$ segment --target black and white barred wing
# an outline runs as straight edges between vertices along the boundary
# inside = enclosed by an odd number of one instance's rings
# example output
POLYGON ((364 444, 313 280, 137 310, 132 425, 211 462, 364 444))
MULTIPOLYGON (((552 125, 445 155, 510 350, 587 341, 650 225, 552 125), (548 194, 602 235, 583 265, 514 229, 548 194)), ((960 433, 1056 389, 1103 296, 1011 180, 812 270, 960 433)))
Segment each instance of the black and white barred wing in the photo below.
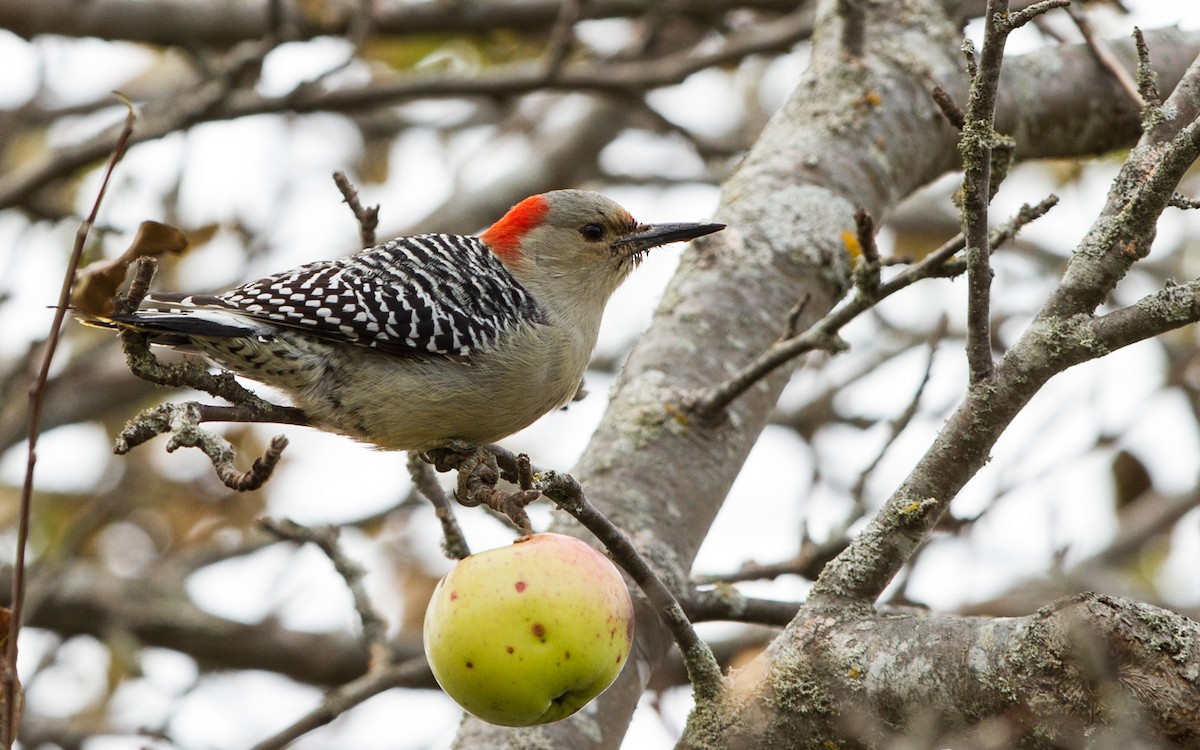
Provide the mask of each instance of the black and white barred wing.
POLYGON ((221 312, 299 331, 320 338, 370 347, 397 356, 469 358, 474 352, 490 349, 507 331, 527 322, 542 322, 543 316, 535 301, 486 246, 473 237, 433 234, 399 238, 336 261, 314 263, 244 285, 219 296, 153 295, 151 301, 191 307, 197 313, 218 317, 221 312))

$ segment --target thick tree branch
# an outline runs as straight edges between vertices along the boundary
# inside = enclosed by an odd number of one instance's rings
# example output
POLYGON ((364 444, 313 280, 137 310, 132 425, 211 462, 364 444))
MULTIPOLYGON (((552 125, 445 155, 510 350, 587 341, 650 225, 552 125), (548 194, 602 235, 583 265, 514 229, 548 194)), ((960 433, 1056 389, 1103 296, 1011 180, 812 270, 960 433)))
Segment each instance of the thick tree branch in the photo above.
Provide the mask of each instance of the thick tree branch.
MULTIPOLYGON (((790 630, 787 640, 772 645, 769 675, 752 666, 735 674, 735 690, 743 689, 747 698, 737 724, 721 735, 722 748, 822 746, 823 742, 859 747, 887 747, 899 741, 914 747, 1073 747, 1080 737, 1100 738, 1116 747, 1190 747, 1200 740, 1200 686, 1189 672, 1200 659, 1200 625, 1174 613, 1112 597, 1084 594, 1019 618, 969 618, 900 614, 862 619, 812 617, 790 630), (810 709, 801 715, 769 709, 799 701, 810 709), (1032 735, 1038 738, 1034 745, 1021 742, 1032 735)), ((711 746, 691 741, 688 734, 681 748, 711 746)))
MULTIPOLYGON (((11 0, 0 7, 0 26, 26 38, 46 34, 111 39, 165 45, 229 46, 247 40, 260 39, 267 34, 269 0, 226 3, 220 13, 214 13, 211 4, 195 0, 155 0, 151 7, 140 0, 90 0, 84 13, 77 4, 55 0, 11 0)), ((530 33, 548 33, 556 22, 562 4, 556 0, 490 0, 466 3, 414 3, 398 0, 370 3, 372 28, 379 34, 402 36, 437 34, 474 34, 506 29, 530 33)), ((350 27, 355 6, 346 5, 332 13, 294 12, 285 16, 284 33, 289 40, 345 34, 350 27)), ((674 4, 677 12, 702 21, 719 17, 730 10, 743 9, 774 13, 790 12, 796 8, 794 0, 690 0, 674 4)), ((582 6, 581 17, 589 19, 639 16, 650 11, 655 4, 649 0, 590 0, 582 6)))

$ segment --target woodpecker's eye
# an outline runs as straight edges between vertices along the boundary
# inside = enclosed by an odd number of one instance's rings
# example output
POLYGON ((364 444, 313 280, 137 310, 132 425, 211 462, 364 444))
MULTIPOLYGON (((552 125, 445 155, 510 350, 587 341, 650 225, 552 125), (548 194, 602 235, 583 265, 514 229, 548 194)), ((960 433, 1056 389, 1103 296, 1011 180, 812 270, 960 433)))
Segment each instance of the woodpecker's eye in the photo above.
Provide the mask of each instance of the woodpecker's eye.
POLYGON ((602 225, 594 223, 590 223, 585 225, 579 230, 584 239, 590 241, 598 241, 604 238, 605 234, 605 229, 602 225))

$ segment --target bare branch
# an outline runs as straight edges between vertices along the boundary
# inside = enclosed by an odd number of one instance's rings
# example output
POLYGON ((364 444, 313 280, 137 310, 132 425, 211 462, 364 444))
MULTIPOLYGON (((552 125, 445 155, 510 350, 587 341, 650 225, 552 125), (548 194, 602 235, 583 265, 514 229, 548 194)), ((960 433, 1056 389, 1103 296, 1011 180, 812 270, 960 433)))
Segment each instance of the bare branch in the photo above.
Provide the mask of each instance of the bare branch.
POLYGON ((795 602, 754 598, 745 595, 732 586, 722 585, 712 589, 693 590, 683 603, 689 618, 694 622, 708 622, 715 621, 740 622, 783 627, 794 617, 800 606, 795 602))
MULTIPOLYGON (((688 49, 652 59, 623 62, 582 63, 565 67, 553 80, 547 82, 543 65, 520 62, 496 67, 472 77, 423 72, 359 86, 330 90, 304 86, 282 96, 264 96, 250 88, 231 89, 238 73, 270 51, 259 44, 246 49, 226 65, 227 72, 210 85, 181 101, 176 96, 147 108, 146 120, 130 144, 158 139, 200 122, 276 112, 354 111, 417 98, 480 96, 506 98, 541 90, 582 91, 617 93, 639 92, 678 82, 698 71, 740 60, 749 55, 787 49, 812 28, 807 14, 797 13, 774 22, 746 28, 730 34, 717 48, 688 49)), ((43 154, 0 177, 0 207, 17 205, 51 182, 73 173, 111 150, 114 134, 106 131, 82 143, 43 154)))
MULTIPOLYGON (((683 411, 703 422, 715 420, 731 402, 784 363, 816 349, 839 351, 838 331, 860 314, 891 295, 921 280, 939 275, 948 260, 964 246, 964 238, 960 235, 928 254, 920 261, 881 285, 873 296, 859 293, 799 334, 779 342, 721 384, 705 391, 688 395, 679 404, 683 411)), ((1043 215, 1057 203, 1057 197, 1051 196, 1036 206, 1024 206, 1014 219, 994 232, 988 241, 994 246, 1010 239, 1024 225, 1043 215)))
POLYGON ((1111 596, 1083 594, 1061 600, 1027 616, 1006 618, 939 616, 911 608, 897 608, 880 617, 807 617, 804 627, 791 627, 763 653, 782 657, 744 669, 757 681, 762 670, 770 670, 770 679, 740 684, 751 697, 737 708, 742 714, 754 716, 795 697, 795 685, 818 685, 821 703, 799 721, 736 721, 717 736, 704 735, 710 746, 733 747, 820 746, 825 736, 850 737, 857 746, 977 747, 1070 746, 1084 736, 1118 747, 1178 748, 1191 746, 1200 734, 1200 715, 1194 709, 1200 694, 1188 670, 1200 656, 1200 625, 1177 613, 1111 596), (867 718, 848 726, 846 706, 857 706, 867 718))
POLYGON ((1155 72, 1151 63, 1149 48, 1144 35, 1140 28, 1135 28, 1133 32, 1137 54, 1137 86, 1139 97, 1145 105, 1155 110, 1161 105, 1162 100, 1155 81, 1155 72))
POLYGON ((1200 200, 1192 199, 1179 193, 1174 193, 1168 201, 1169 206, 1185 210, 1192 210, 1200 208, 1200 200))
POLYGON ((4 664, 0 674, 0 690, 3 696, 2 716, 0 720, 0 743, 10 749, 17 738, 20 715, 17 707, 21 688, 17 667, 19 630, 21 625, 25 592, 25 553, 29 535, 34 473, 37 460, 37 446, 45 392, 50 369, 69 307, 72 288, 86 239, 95 221, 111 177, 131 139, 137 115, 133 107, 126 102, 128 109, 124 123, 111 152, 100 186, 88 217, 79 227, 63 278, 60 294, 38 372, 28 394, 29 402, 26 465, 19 504, 16 546, 12 585, 13 593, 9 628, 5 642, 4 664))
POLYGON ((160 434, 171 434, 166 450, 171 453, 181 447, 199 448, 210 459, 219 478, 230 489, 241 492, 258 489, 269 480, 288 442, 285 436, 275 436, 263 456, 256 458, 250 470, 241 473, 234 465, 236 454, 232 444, 217 434, 201 428, 203 405, 194 402, 164 404, 142 411, 125 425, 114 446, 114 452, 121 455, 160 434))
POLYGON ((747 581, 769 580, 786 575, 797 575, 814 581, 825 565, 844 549, 849 540, 843 537, 819 544, 806 540, 797 555, 781 562, 764 564, 751 562, 743 564, 735 572, 722 574, 696 575, 692 577, 693 583, 699 586, 719 584, 729 584, 747 581))
POLYGON ((1004 2, 1002 13, 994 13, 990 2, 986 14, 1005 36, 1051 10, 1070 6, 1070 0, 1042 0, 1013 13, 1008 13, 1008 2, 1004 2))
POLYGON ((553 80, 560 72, 575 42, 574 26, 582 14, 584 0, 565 0, 561 5, 558 15, 550 32, 545 54, 545 75, 547 80, 553 80))
POLYGON ((376 245, 376 231, 379 221, 379 204, 365 208, 360 202, 357 191, 344 172, 337 171, 333 175, 334 182, 343 196, 344 201, 351 210, 359 226, 361 246, 366 248, 376 245))
MULTIPOLYGON (((0 26, 27 38, 47 34, 133 41, 161 45, 177 45, 184 42, 201 47, 227 47, 242 41, 263 39, 278 25, 289 40, 301 40, 330 35, 345 36, 357 20, 359 6, 337 7, 337 12, 305 13, 298 9, 274 21, 270 18, 271 0, 248 0, 217 13, 187 0, 157 0, 158 11, 149 15, 137 0, 98 0, 82 15, 71 3, 54 0, 12 0, 0 7, 0 26)), ((369 22, 378 34, 403 37, 437 34, 487 34, 504 28, 527 33, 547 33, 555 25, 562 3, 555 0, 490 0, 484 3, 430 4, 385 0, 368 4, 369 22)), ((768 13, 786 13, 796 8, 795 0, 688 0, 678 3, 680 13, 702 20, 718 17, 731 10, 744 9, 768 13)), ((588 0, 581 17, 591 18, 637 17, 657 4, 649 0, 588 0)))
MULTIPOLYGON (((1007 0, 989 0, 985 16, 983 46, 978 64, 971 72, 971 85, 959 147, 964 166, 961 194, 961 210, 963 233, 966 240, 966 256, 968 283, 967 354, 971 383, 983 382, 992 376, 993 365, 990 318, 990 290, 993 274, 990 263, 991 248, 988 243, 988 206, 1002 175, 993 176, 993 150, 997 143, 994 125, 997 97, 1007 35, 1020 24, 1015 17, 1009 16, 1007 0)), ((1039 3, 1024 12, 1045 6, 1047 10, 1053 3, 1039 3)))
POLYGON ((863 57, 863 52, 866 18, 862 0, 838 0, 836 8, 841 20, 841 39, 842 53, 853 60, 863 57))
MULTIPOLYGON (((234 467, 235 453, 232 445, 218 434, 199 428, 201 423, 212 421, 267 422, 306 425, 310 422, 301 410, 269 403, 241 386, 230 372, 211 373, 199 360, 189 358, 175 364, 163 364, 152 352, 146 335, 132 330, 122 330, 119 335, 129 369, 140 378, 161 386, 194 388, 233 402, 233 406, 206 405, 193 402, 178 404, 168 403, 142 411, 124 426, 114 446, 114 452, 120 455, 161 434, 172 433, 167 449, 170 453, 181 447, 197 447, 208 456, 223 484, 238 492, 258 489, 268 481, 288 442, 285 436, 274 437, 264 455, 255 459, 250 470, 243 472, 234 467)), ((119 309, 133 309, 139 304, 154 271, 153 259, 139 258, 137 273, 128 293, 116 303, 119 309)))
POLYGON ((961 131, 965 124, 965 116, 961 109, 953 100, 945 89, 940 86, 934 86, 931 92, 932 97, 942 113, 951 124, 957 129, 961 131))
POLYGON ((1072 256, 1060 284, 1019 339, 1004 356, 994 376, 982 387, 977 383, 968 392, 921 460, 863 532, 827 568, 810 593, 809 605, 815 608, 836 602, 874 600, 925 539, 961 487, 981 468, 999 435, 1050 377, 1076 364, 1107 354, 1113 344, 1133 340, 1141 333, 1121 323, 1140 319, 1151 333, 1187 323, 1195 310, 1195 289, 1184 286, 1166 290, 1150 303, 1114 316, 1099 327, 1112 339, 1107 342, 1097 338, 1092 313, 1132 264, 1146 253, 1158 219, 1186 170, 1200 154, 1200 103, 1187 98, 1200 90, 1200 63, 1195 63, 1176 88, 1164 110, 1177 98, 1184 99, 1175 108, 1180 115, 1147 132, 1121 169, 1104 210, 1072 256))
POLYGON ((330 525, 314 528, 306 527, 286 519, 279 520, 264 518, 258 522, 261 528, 281 539, 315 545, 326 555, 351 592, 355 608, 359 616, 363 636, 370 655, 368 671, 374 671, 389 663, 391 656, 391 650, 387 640, 387 623, 372 603, 364 586, 365 570, 359 564, 347 557, 340 545, 338 528, 330 525))
POLYGON ((417 490, 434 505, 436 516, 442 526, 443 537, 442 544, 443 552, 451 559, 460 560, 470 555, 470 549, 463 533, 456 520, 450 500, 438 482, 431 466, 418 453, 409 452, 407 462, 408 469, 417 490))
POLYGON ((1068 5, 1068 12, 1083 36, 1088 47, 1097 61, 1118 83, 1129 99, 1139 110, 1146 106, 1148 99, 1144 97, 1139 85, 1115 56, 1106 42, 1098 37, 1088 18, 1084 6, 1068 5))
POLYGON ((1200 320, 1200 279, 1194 279, 1182 284, 1170 283, 1164 289, 1142 298, 1132 305, 1095 318, 1087 319, 1087 331, 1082 334, 1094 336, 1099 356, 1122 347, 1157 336, 1180 327, 1200 320))
POLYGON ((877 294, 881 279, 881 260, 875 240, 874 221, 864 208, 859 207, 855 213, 856 232, 854 243, 859 253, 852 274, 852 281, 858 293, 867 298, 872 298, 877 294))
POLYGON ((354 681, 334 689, 327 693, 321 704, 295 722, 274 735, 255 744, 250 750, 281 750, 309 732, 328 724, 352 708, 374 696, 393 688, 407 686, 430 671, 423 655, 397 664, 391 664, 371 671, 354 681))

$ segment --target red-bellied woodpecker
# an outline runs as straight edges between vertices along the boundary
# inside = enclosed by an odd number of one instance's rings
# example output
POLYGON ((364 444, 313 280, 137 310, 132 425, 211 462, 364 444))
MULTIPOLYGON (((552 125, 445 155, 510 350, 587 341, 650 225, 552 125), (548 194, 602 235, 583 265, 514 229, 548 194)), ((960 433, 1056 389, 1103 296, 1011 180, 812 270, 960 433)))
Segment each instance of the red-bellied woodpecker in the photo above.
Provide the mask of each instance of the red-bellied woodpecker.
POLYGON ((596 193, 562 189, 525 199, 478 237, 432 234, 397 238, 339 260, 312 263, 244 285, 223 294, 150 294, 140 310, 88 322, 147 333, 151 342, 202 353, 224 368, 286 392, 317 426, 387 449, 426 450, 457 440, 478 444, 498 441, 567 403, 576 393, 591 355, 606 302, 649 248, 689 240, 718 231, 724 225, 707 223, 639 224, 618 204, 596 193))

